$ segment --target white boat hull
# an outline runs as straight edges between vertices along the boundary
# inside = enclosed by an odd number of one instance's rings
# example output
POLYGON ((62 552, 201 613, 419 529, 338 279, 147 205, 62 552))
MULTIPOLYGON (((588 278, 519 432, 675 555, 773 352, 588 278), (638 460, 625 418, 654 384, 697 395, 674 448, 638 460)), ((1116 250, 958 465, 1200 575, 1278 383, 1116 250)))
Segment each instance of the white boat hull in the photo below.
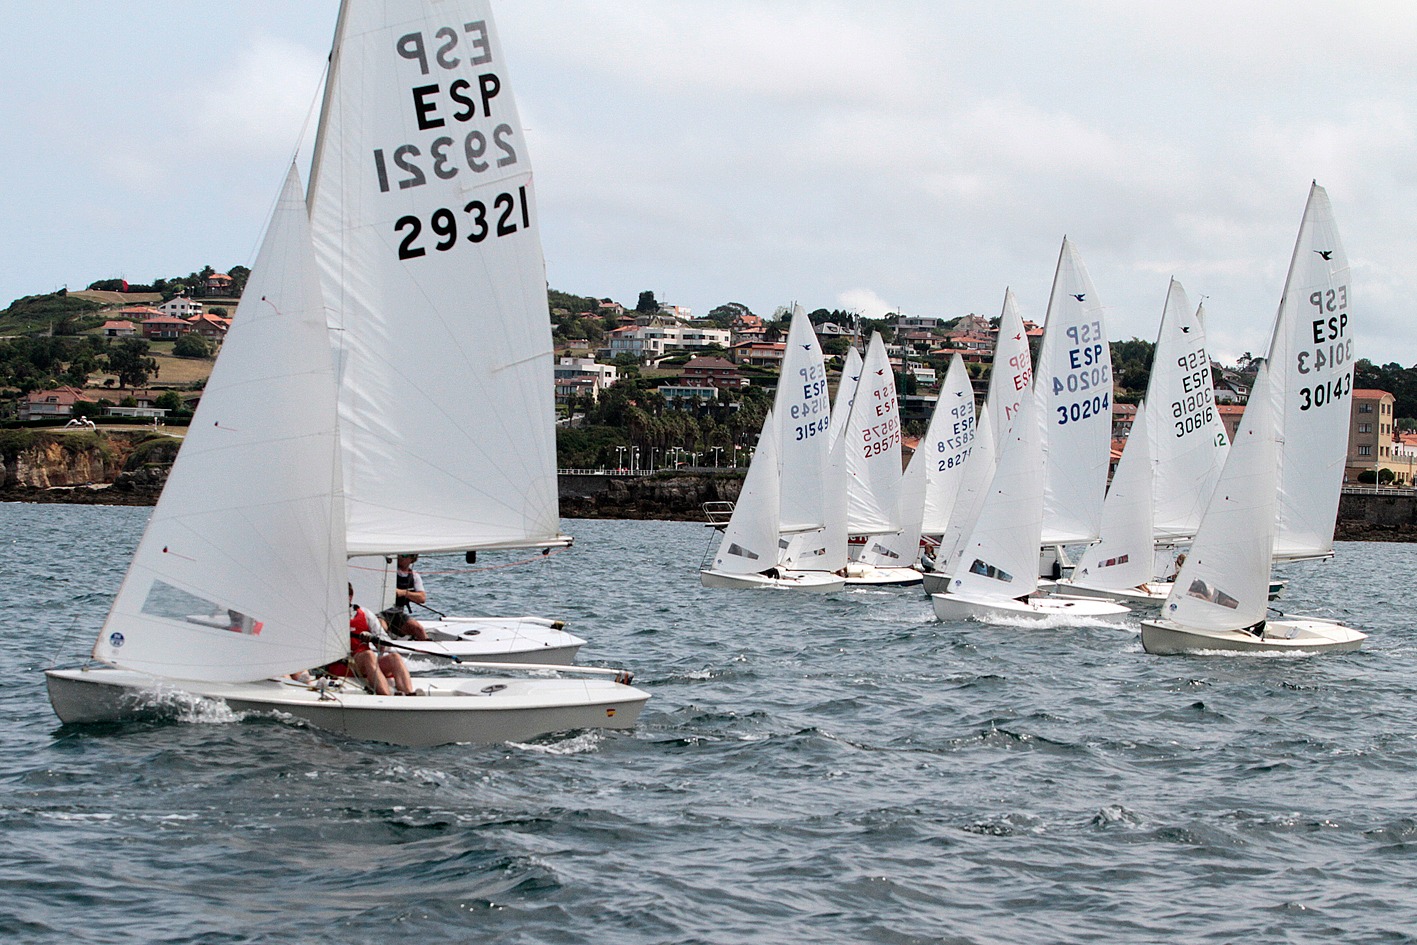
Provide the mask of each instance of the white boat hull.
POLYGON ((931 595, 947 593, 949 589, 950 576, 940 571, 922 572, 922 585, 926 594, 931 595))
POLYGON ((1338 622, 1311 618, 1267 620, 1263 637, 1241 630, 1201 630, 1183 626, 1166 619, 1142 620, 1141 639, 1145 651, 1154 655, 1178 655, 1211 652, 1301 653, 1346 652, 1358 650, 1366 634, 1338 622))
POLYGON ((883 568, 854 562, 847 565, 846 586, 910 586, 922 584, 924 576, 921 571, 913 568, 901 567, 883 568))
POLYGON ((572 663, 585 640, 562 630, 560 622, 533 616, 518 617, 448 617, 434 621, 420 621, 429 637, 428 642, 407 640, 399 642, 420 650, 480 662, 511 662, 568 665, 572 663))
POLYGON ((1054 594, 1064 597, 1074 597, 1117 601, 1135 609, 1159 609, 1169 596, 1171 584, 1150 583, 1136 587, 1118 589, 1087 586, 1073 583, 1070 579, 1060 578, 1053 585, 1054 594))
POLYGON ((1116 617, 1130 612, 1130 608, 1108 601, 1076 598, 1032 597, 1026 600, 970 598, 951 593, 930 595, 937 618, 943 621, 974 619, 1019 618, 1043 619, 1057 617, 1090 619, 1116 617))
POLYGON ((700 572, 702 586, 712 588, 789 590, 824 593, 844 589, 847 579, 833 573, 805 571, 779 571, 778 576, 772 577, 762 574, 734 574, 706 569, 700 572))
POLYGON ((162 712, 163 707, 189 704, 192 698, 215 701, 235 711, 287 714, 320 728, 359 738, 410 746, 429 746, 450 743, 484 744, 527 740, 554 732, 601 728, 633 728, 649 693, 604 678, 415 677, 415 685, 429 693, 425 696, 374 696, 348 683, 323 693, 318 687, 285 680, 266 680, 249 683, 216 683, 162 680, 140 673, 108 668, 46 671, 49 695, 56 714, 65 723, 114 722, 162 712))
MULTIPOLYGON (((1168 581, 1149 582, 1139 588, 1111 589, 1075 584, 1063 577, 1054 582, 1054 591, 1060 595, 1106 599, 1120 601, 1135 609, 1159 609, 1169 596, 1174 584, 1168 581)), ((1271 601, 1278 598, 1287 581, 1275 579, 1270 582, 1268 597, 1271 601)))

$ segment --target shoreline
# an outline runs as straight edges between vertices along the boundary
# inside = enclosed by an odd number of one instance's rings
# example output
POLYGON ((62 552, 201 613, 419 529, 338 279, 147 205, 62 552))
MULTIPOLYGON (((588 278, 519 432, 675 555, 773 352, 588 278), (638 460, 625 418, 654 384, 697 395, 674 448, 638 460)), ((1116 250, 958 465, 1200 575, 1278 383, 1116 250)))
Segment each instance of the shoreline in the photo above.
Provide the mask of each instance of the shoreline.
MULTIPOLYGON (((710 474, 696 473, 660 473, 643 477, 609 476, 559 476, 560 513, 562 518, 581 519, 706 522, 701 506, 708 501, 735 501, 743 478, 729 473, 710 474)), ((1397 543, 1417 543, 1417 492, 1401 496, 1348 492, 1342 496, 1334 540, 1397 543)), ((22 487, 0 489, 0 502, 79 505, 155 506, 160 488, 101 484, 85 484, 41 489, 22 487)))

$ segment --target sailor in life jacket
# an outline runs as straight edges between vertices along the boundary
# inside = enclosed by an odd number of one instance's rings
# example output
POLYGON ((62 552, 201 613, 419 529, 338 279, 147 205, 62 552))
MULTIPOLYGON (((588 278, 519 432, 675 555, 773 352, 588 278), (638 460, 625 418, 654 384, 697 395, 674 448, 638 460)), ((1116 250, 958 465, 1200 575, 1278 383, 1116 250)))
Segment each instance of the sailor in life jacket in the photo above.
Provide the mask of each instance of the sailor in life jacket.
POLYGON ((413 695, 415 690, 407 668, 400 656, 392 652, 379 653, 375 646, 383 628, 378 617, 353 602, 353 589, 351 583, 348 588, 350 607, 350 644, 351 654, 348 660, 329 664, 325 670, 335 676, 357 676, 365 681, 376 695, 393 695, 396 689, 398 694, 413 695))
POLYGON ((392 635, 422 641, 429 640, 426 631, 422 624, 410 614, 411 604, 425 604, 427 597, 420 575, 412 569, 413 563, 417 561, 418 555, 413 553, 402 553, 396 557, 396 585, 394 606, 380 614, 392 635))

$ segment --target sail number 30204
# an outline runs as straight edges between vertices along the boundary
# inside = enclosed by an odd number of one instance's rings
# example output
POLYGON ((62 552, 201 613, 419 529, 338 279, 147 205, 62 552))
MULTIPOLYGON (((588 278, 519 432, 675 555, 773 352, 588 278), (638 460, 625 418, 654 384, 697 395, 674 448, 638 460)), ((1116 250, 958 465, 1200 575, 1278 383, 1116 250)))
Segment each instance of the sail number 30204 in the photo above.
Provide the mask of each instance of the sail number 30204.
MULTIPOLYGON (((530 227, 530 213, 524 184, 514 193, 500 193, 492 200, 491 208, 482 200, 473 200, 464 205, 460 214, 446 208, 439 208, 429 215, 426 226, 431 232, 432 248, 441 252, 449 251, 458 244, 460 237, 470 243, 481 243, 490 236, 504 237, 530 227)), ((428 248, 425 244, 424 220, 418 215, 406 215, 395 221, 394 228, 400 235, 398 259, 407 260, 425 256, 428 248)))

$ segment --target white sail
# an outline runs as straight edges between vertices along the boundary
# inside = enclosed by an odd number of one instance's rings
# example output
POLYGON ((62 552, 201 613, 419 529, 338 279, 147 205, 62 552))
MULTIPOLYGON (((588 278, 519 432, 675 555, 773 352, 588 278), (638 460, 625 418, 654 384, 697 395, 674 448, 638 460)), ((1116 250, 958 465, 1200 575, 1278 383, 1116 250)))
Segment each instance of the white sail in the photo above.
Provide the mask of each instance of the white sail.
POLYGON ((998 447, 1021 407, 1023 398, 1030 395, 1033 375, 1032 357, 1027 337, 1012 289, 1006 289, 995 346, 988 387, 986 404, 994 434, 994 446, 998 447))
POLYGON ((916 450, 899 482, 897 520, 902 524, 898 531, 867 537, 864 545, 855 559, 858 563, 878 568, 914 568, 919 560, 923 516, 926 498, 927 468, 933 458, 916 450))
POLYGON ((854 346, 849 348, 845 358, 831 413, 829 444, 834 445, 844 429, 852 407, 863 369, 863 360, 858 350, 854 346))
POLYGON ((1137 587, 1152 579, 1153 567, 1153 462, 1146 422, 1148 411, 1144 402, 1138 406, 1132 429, 1105 499, 1099 539, 1084 550, 1072 575, 1073 582, 1087 587, 1122 589, 1137 587))
POLYGON ((1350 294, 1349 268, 1326 191, 1315 183, 1311 188, 1271 338, 1268 356, 1273 401, 1282 443, 1279 458, 1279 518, 1275 554, 1286 559, 1330 555, 1346 456, 1352 391, 1353 327, 1349 314, 1350 294))
POLYGON ((313 259, 308 221, 298 176, 292 167, 230 329, 176 461, 95 646, 93 657, 117 666, 169 678, 223 682, 252 681, 329 662, 348 653, 343 504, 333 370, 321 291, 313 259))
POLYGON ((902 472, 901 449, 901 428, 894 375, 880 334, 874 333, 869 344, 856 394, 842 435, 846 438, 846 457, 848 477, 848 532, 855 535, 881 534, 898 531, 898 497, 902 472))
POLYGON ((1200 528, 1165 604, 1164 615, 1182 625, 1204 630, 1240 629, 1263 620, 1267 609, 1273 543, 1276 526, 1277 444, 1267 365, 1260 368, 1252 394, 1223 471, 1204 513, 1200 528))
POLYGON ((1019 414, 1000 447, 996 470, 983 500, 981 510, 951 573, 949 592, 967 597, 999 600, 1026 597, 1038 587, 1038 567, 1042 522, 1039 514, 1044 496, 1042 434, 1036 398, 1026 398, 1019 414))
POLYGON ((808 317, 798 305, 794 308, 773 409, 779 425, 779 463, 782 477, 779 529, 786 533, 820 528, 825 522, 824 490, 827 462, 831 405, 821 349, 808 317))
POLYGON ((961 490, 965 468, 976 440, 975 401, 968 374, 961 357, 956 353, 952 358, 925 434, 920 441, 907 472, 913 470, 917 462, 921 464, 924 481, 920 530, 927 535, 942 535, 947 528, 961 490))
POLYGON ((953 568, 965 541, 977 521, 988 486, 994 474, 998 450, 1020 411, 1024 399, 1034 396, 1032 388, 1033 371, 1030 347, 1012 290, 1006 289, 992 361, 987 400, 979 415, 978 427, 948 525, 944 532, 937 559, 940 567, 948 573, 953 568))
POLYGON ((938 548, 937 569, 950 574, 957 563, 966 540, 977 522, 997 466, 997 448, 992 429, 991 412, 986 409, 978 414, 979 421, 970 455, 966 461, 956 500, 938 548))
POLYGON ((823 489, 825 523, 821 529, 792 535, 782 558, 783 565, 789 569, 828 572, 835 573, 846 567, 848 556, 848 540, 846 516, 847 502, 847 481, 845 453, 846 445, 844 440, 838 438, 828 454, 823 489))
POLYGON ((732 514, 714 557, 714 569, 729 574, 752 574, 777 566, 780 552, 779 543, 778 511, 780 500, 780 483, 777 442, 778 431, 773 412, 769 411, 765 418, 755 451, 732 514))
POLYGON ((1171 279, 1154 353, 1146 400, 1153 408, 1148 413, 1148 428, 1153 446, 1155 513, 1154 528, 1156 540, 1174 540, 1192 537, 1198 528, 1202 512, 1224 464, 1229 442, 1214 399, 1212 376, 1203 323, 1203 309, 1192 310, 1185 292, 1178 281, 1171 279))
POLYGON ((1045 430, 1045 490, 1043 542, 1049 545, 1091 541, 1098 536, 1109 467, 1112 420, 1112 378, 1110 353, 1101 304, 1074 245, 1064 238, 1050 299, 1034 386, 1045 430))
POLYGON ((546 287, 530 163, 498 37, 486 2, 428 3, 423 0, 346 0, 331 61, 311 181, 310 214, 339 371, 341 436, 345 447, 348 548, 353 555, 555 543, 558 533, 551 342, 546 287))

